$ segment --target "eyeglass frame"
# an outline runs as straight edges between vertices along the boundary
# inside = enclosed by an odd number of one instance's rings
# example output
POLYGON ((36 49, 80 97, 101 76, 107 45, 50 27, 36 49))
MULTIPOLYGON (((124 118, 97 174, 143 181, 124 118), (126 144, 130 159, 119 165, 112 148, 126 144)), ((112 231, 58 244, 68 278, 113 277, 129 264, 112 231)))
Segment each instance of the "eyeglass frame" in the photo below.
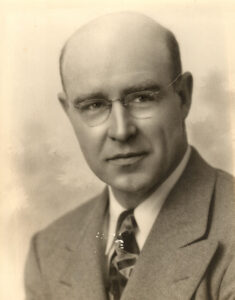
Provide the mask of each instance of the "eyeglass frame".
MULTIPOLYGON (((83 121, 90 127, 95 127, 100 125, 107 121, 109 117, 112 110, 112 104, 115 102, 119 101, 124 107, 128 107, 129 105, 129 103, 124 101, 127 96, 137 93, 142 92, 140 91, 136 91, 138 92, 134 92, 127 95, 122 98, 114 99, 115 100, 102 98, 98 99, 86 99, 77 104, 74 104, 74 107, 81 111, 81 108, 79 108, 79 105, 85 101, 90 100, 102 100, 106 105, 107 103, 108 112, 107 116, 102 121, 97 123, 97 124, 92 125, 87 122, 83 116, 82 118, 82 113, 80 114, 83 121)), ((160 94, 163 90, 167 90, 168 89, 181 77, 182 73, 179 73, 168 85, 161 88, 157 91, 150 91, 152 92, 148 95, 160 94)), ((130 112, 130 115, 134 118, 139 119, 143 119, 152 118, 150 117, 139 117, 133 116, 130 112)))

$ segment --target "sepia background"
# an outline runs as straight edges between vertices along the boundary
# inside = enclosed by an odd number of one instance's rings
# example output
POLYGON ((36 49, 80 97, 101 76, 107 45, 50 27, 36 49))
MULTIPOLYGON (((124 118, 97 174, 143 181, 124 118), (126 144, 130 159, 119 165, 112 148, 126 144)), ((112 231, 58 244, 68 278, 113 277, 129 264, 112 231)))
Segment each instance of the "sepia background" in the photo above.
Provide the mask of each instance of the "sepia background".
POLYGON ((93 1, 14 1, 0 1, 0 4, 0 128, 0 161, 1 165, 0 206, 0 299, 23 299, 23 270, 30 237, 36 231, 44 227, 53 220, 82 202, 102 189, 103 183, 99 182, 87 167, 82 156, 71 127, 57 100, 57 94, 61 88, 58 67, 59 52, 66 39, 81 25, 97 16, 114 11, 133 10, 148 14, 170 29, 175 33, 180 45, 183 65, 182 69, 192 71, 194 78, 193 106, 187 122, 190 143, 196 146, 204 158, 215 166, 234 174, 233 154, 235 130, 233 119, 235 108, 234 100, 235 90, 235 44, 234 40, 235 18, 235 6, 229 1, 153 1, 142 0, 110 1, 101 0, 93 1))

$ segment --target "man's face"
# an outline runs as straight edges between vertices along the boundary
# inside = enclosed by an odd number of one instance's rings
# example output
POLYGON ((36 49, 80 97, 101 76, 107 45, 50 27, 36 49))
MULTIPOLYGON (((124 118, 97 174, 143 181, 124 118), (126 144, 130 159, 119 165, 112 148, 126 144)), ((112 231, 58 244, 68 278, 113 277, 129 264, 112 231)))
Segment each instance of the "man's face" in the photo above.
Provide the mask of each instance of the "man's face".
POLYGON ((79 49, 77 54, 79 58, 76 58, 71 67, 67 67, 66 75, 67 104, 66 111, 74 129, 80 145, 89 166, 100 179, 118 191, 133 193, 147 194, 161 183, 177 165, 186 148, 186 139, 184 129, 185 110, 181 99, 172 86, 164 91, 153 116, 149 118, 143 119, 132 117, 124 106, 118 101, 114 101, 109 117, 104 123, 91 127, 82 120, 79 110, 74 106, 76 98, 88 98, 95 95, 111 100, 122 99, 130 90, 138 91, 145 87, 163 87, 168 85, 172 79, 169 66, 168 52, 164 44, 159 44, 154 50, 150 47, 136 47, 134 52, 131 43, 118 48, 112 47, 112 51, 105 48, 83 51, 79 49))

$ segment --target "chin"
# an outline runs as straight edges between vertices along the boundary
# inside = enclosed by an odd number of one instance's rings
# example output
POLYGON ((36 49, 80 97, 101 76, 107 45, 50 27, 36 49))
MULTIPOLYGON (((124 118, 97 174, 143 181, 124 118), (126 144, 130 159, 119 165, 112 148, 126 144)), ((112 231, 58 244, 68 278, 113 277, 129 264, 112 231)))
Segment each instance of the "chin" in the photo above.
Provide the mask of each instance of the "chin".
POLYGON ((152 185, 150 184, 151 182, 152 181, 143 174, 142 175, 136 176, 130 176, 132 175, 126 176, 122 176, 113 181, 108 183, 111 186, 117 190, 118 190, 124 193, 131 193, 129 194, 138 193, 146 193, 150 190, 151 190, 152 185))

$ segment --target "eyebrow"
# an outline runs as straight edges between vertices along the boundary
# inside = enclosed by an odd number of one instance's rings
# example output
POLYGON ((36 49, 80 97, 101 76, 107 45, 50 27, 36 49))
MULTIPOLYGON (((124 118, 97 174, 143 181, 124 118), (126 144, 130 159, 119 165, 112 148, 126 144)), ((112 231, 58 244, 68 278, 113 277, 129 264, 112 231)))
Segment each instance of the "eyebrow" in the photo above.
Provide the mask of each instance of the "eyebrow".
POLYGON ((102 93, 100 92, 94 92, 96 93, 91 93, 83 96, 79 96, 72 100, 73 103, 77 104, 84 101, 84 100, 89 99, 103 99, 107 97, 102 93))
MULTIPOLYGON (((123 95, 126 95, 131 93, 144 91, 149 90, 160 90, 160 85, 152 82, 153 81, 149 81, 142 83, 125 88, 122 92, 122 96, 120 97, 123 97, 123 95)), ((108 99, 107 95, 101 92, 95 92, 93 93, 87 94, 83 96, 79 96, 72 100, 73 103, 77 104, 87 99, 108 99)))
POLYGON ((123 90, 123 94, 127 94, 137 92, 149 90, 160 90, 160 85, 152 82, 145 82, 147 83, 143 83, 129 87, 123 90))

